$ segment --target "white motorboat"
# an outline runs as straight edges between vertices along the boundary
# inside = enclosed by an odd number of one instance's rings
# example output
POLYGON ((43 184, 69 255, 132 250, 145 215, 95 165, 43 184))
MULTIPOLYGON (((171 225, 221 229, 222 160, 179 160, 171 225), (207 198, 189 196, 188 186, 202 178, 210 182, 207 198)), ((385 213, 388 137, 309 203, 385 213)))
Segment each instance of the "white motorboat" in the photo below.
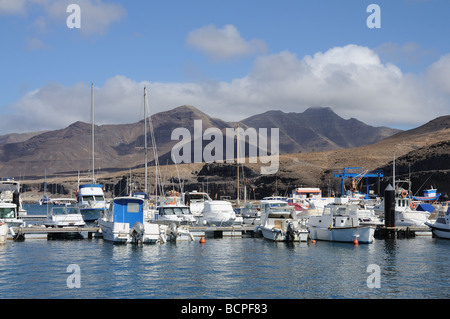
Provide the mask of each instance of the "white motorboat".
POLYGON ((27 215, 27 211, 23 209, 22 202, 19 191, 20 191, 20 183, 10 178, 2 178, 0 181, 0 219, 4 219, 8 223, 16 223, 17 225, 10 224, 9 226, 19 226, 24 222, 18 218, 27 215))
POLYGON ((196 224, 197 220, 192 214, 190 210, 189 206, 183 205, 172 205, 168 204, 157 207, 157 212, 155 215, 155 220, 161 221, 174 222, 178 224, 187 225, 191 225, 196 224))
POLYGON ((165 240, 165 235, 163 230, 160 230, 160 225, 144 220, 143 211, 144 201, 142 198, 134 197, 118 197, 114 199, 109 208, 98 221, 100 227, 105 240, 115 243, 155 243, 165 240))
POLYGON ((85 222, 93 222, 99 219, 103 212, 107 207, 107 202, 105 199, 103 189, 103 185, 95 182, 95 180, 92 180, 92 183, 83 183, 83 179, 79 179, 78 182, 77 201, 76 206, 79 208, 85 222))
POLYGON ((261 224, 261 204, 258 202, 247 202, 241 210, 241 215, 243 219, 243 224, 246 224, 257 225, 261 224))
POLYGON ((309 216, 307 225, 310 232, 310 238, 313 240, 318 240, 342 242, 354 242, 356 238, 359 243, 371 243, 374 241, 375 225, 365 225, 360 222, 357 210, 350 207, 354 206, 328 204, 324 209, 322 215, 316 216, 309 216))
POLYGON ((204 192, 201 192, 193 191, 191 192, 186 192, 185 195, 185 199, 186 205, 190 206, 190 209, 193 215, 196 217, 202 216, 205 204, 205 202, 210 201, 212 200, 208 194, 204 192))
POLYGON ((47 227, 80 227, 85 226, 85 223, 79 209, 75 206, 65 206, 59 207, 55 206, 50 209, 47 214, 47 218, 43 224, 47 227))
POLYGON ((256 231, 260 230, 264 238, 273 241, 285 241, 290 242, 297 241, 307 241, 308 237, 308 230, 301 227, 301 224, 297 218, 297 214, 292 206, 289 206, 286 201, 278 200, 261 200, 261 215, 262 225, 256 227, 256 231))
POLYGON ((448 207, 447 211, 444 216, 439 216, 434 223, 428 222, 424 224, 429 227, 431 230, 433 235, 439 238, 450 239, 450 207, 448 207))
MULTIPOLYGON (((207 225, 214 226, 231 226, 236 224, 237 217, 233 208, 231 202, 226 201, 222 200, 212 200, 204 202, 203 217, 203 223, 207 225)), ((239 220, 242 221, 242 219, 239 220)))

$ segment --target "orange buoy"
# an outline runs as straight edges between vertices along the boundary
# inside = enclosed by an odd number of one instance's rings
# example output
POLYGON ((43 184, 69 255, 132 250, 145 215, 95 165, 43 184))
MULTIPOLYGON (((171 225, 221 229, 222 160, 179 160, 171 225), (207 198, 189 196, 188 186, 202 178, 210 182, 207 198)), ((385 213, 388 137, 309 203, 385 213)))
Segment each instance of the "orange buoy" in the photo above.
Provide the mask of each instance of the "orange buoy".
POLYGON ((203 244, 204 242, 205 244, 205 238, 202 236, 199 242, 203 244))
POLYGON ((357 239, 355 238, 353 242, 354 246, 358 246, 359 243, 357 239))
POLYGON ((317 242, 314 240, 310 241, 314 244, 317 242))

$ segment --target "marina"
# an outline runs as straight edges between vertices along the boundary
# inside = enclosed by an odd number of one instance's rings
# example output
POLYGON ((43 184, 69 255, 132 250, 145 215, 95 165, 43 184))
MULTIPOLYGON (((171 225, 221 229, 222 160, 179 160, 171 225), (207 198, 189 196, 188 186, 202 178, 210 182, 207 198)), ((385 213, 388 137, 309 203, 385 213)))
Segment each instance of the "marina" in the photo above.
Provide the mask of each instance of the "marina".
POLYGON ((373 244, 356 246, 347 243, 317 242, 278 243, 256 238, 207 238, 204 244, 197 242, 180 242, 161 245, 114 245, 97 238, 82 240, 27 240, 23 242, 13 242, 0 246, 0 278, 2 282, 0 289, 0 298, 93 299, 254 299, 434 299, 450 298, 450 261, 449 257, 450 241, 429 236, 398 240, 376 240, 373 244), (70 265, 79 265, 81 282, 80 288, 69 288, 66 281, 73 272, 68 271, 70 265), (370 288, 367 283, 371 275, 369 265, 377 265, 379 269, 380 288, 370 288))

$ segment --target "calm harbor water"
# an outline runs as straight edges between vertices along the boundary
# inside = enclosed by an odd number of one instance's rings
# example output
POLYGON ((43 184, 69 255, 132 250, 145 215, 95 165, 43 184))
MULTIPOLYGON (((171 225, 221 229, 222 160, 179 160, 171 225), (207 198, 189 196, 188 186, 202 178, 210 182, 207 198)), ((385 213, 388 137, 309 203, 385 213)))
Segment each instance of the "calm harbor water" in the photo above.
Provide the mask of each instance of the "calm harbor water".
POLYGON ((204 245, 197 241, 138 246, 130 245, 114 245, 99 239, 63 240, 27 239, 23 242, 10 241, 0 247, 0 298, 59 298, 100 299, 107 298, 142 299, 147 298, 170 299, 174 298, 213 299, 229 298, 250 299, 285 299, 314 298, 335 299, 352 298, 427 299, 450 298, 450 241, 428 237, 396 240, 377 240, 372 244, 355 246, 351 244, 322 242, 312 243, 273 243, 260 238, 237 238, 207 239, 204 245), (369 288, 368 278, 377 274, 367 270, 370 264, 379 267, 379 287, 369 288), (79 287, 69 287, 68 278, 74 275, 71 264, 79 268, 79 287))

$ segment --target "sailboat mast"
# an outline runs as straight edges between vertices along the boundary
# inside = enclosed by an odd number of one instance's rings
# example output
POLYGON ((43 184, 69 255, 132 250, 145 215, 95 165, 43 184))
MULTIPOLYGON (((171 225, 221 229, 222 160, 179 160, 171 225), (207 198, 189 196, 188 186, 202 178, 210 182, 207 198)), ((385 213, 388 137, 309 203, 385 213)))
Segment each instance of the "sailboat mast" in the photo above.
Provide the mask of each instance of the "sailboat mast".
POLYGON ((147 144, 147 107, 146 103, 147 99, 146 87, 144 87, 144 155, 145 179, 145 194, 149 193, 148 192, 148 188, 147 179, 148 179, 147 174, 148 151, 147 144))
POLYGON ((396 175, 395 168, 395 150, 393 153, 393 184, 394 190, 396 189, 395 180, 395 173, 396 175))
POLYGON ((239 185, 240 187, 239 178, 239 172, 240 154, 239 150, 240 148, 239 128, 239 124, 237 124, 237 159, 236 163, 237 171, 237 203, 239 206, 240 202, 240 190, 239 185))
POLYGON ((91 85, 91 135, 92 141, 91 139, 92 147, 92 175, 94 182, 95 180, 95 158, 94 154, 95 150, 94 137, 94 121, 95 123, 94 114, 94 86, 92 82, 91 85))

